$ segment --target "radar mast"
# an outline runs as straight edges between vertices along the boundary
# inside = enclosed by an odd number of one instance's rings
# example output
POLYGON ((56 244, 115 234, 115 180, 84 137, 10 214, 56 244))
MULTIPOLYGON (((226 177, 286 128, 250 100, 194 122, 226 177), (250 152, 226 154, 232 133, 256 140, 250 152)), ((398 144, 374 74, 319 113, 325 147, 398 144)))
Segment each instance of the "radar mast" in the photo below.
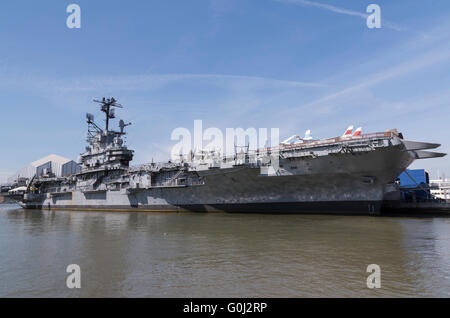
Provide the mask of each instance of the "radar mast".
POLYGON ((93 101, 100 104, 101 106, 101 111, 105 113, 106 117, 105 134, 108 134, 109 126, 109 119, 111 119, 115 118, 115 114, 114 107, 120 108, 124 108, 121 104, 117 103, 117 101, 114 97, 110 98, 107 98, 103 97, 102 100, 96 100, 94 99, 93 101))

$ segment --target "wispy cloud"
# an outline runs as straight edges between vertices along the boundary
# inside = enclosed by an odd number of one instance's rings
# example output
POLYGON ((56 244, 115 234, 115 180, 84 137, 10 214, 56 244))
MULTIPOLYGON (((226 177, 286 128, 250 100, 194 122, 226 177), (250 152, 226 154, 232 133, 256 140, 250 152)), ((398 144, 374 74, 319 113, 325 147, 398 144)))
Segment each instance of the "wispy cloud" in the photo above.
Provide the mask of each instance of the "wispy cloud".
POLYGON ((299 87, 307 87, 311 88, 316 87, 324 87, 329 86, 322 83, 297 81, 270 78, 264 77, 240 75, 218 74, 152 74, 148 75, 103 76, 94 76, 56 80, 33 76, 8 76, 0 78, 0 87, 24 86, 41 90, 52 89, 60 91, 96 91, 100 89, 106 89, 126 91, 147 90, 152 90, 159 89, 167 85, 179 82, 193 80, 205 80, 221 82, 227 82, 231 85, 237 82, 241 85, 244 83, 250 86, 299 87))
MULTIPOLYGON (((369 14, 361 12, 334 6, 329 4, 318 2, 307 0, 274 0, 281 3, 289 4, 298 5, 306 7, 313 7, 329 11, 340 14, 359 17, 366 20, 369 14)), ((397 31, 401 31, 405 30, 405 28, 395 23, 382 19, 382 25, 397 31)))
MULTIPOLYGON (((342 126, 342 118, 349 123, 366 123, 372 125, 383 123, 383 125, 390 123, 392 119, 406 116, 412 120, 418 120, 422 117, 418 114, 411 116, 412 112, 424 111, 439 108, 446 109, 449 102, 449 93, 441 92, 418 99, 414 97, 407 95, 400 99, 393 101, 382 94, 375 93, 374 89, 379 85, 390 83, 397 79, 442 63, 450 62, 450 49, 440 51, 429 52, 407 60, 400 65, 388 66, 378 72, 365 77, 356 77, 345 86, 340 89, 322 96, 310 102, 301 104, 296 108, 287 109, 279 113, 286 120, 283 127, 285 131, 294 131, 299 129, 299 119, 302 114, 308 112, 308 121, 302 124, 313 125, 320 122, 327 121, 328 125, 317 127, 316 132, 322 131, 327 134, 331 130, 335 130, 337 125, 342 126), (328 122, 330 118, 339 118, 337 122, 328 122)), ((437 109, 434 113, 440 113, 437 109)))
POLYGON ((434 51, 418 56, 412 59, 408 60, 401 64, 390 67, 357 81, 358 82, 331 94, 325 96, 304 106, 306 107, 317 106, 326 102, 332 101, 355 92, 355 91, 373 86, 382 82, 414 72, 424 68, 450 59, 450 49, 448 49, 434 51))
POLYGON ((304 92, 329 88, 329 85, 317 82, 287 80, 256 76, 221 74, 157 74, 113 76, 88 76, 59 79, 53 79, 36 75, 10 74, 0 77, 0 89, 19 92, 25 89, 30 94, 46 100, 49 107, 78 113, 81 105, 85 105, 98 95, 125 98, 135 106, 135 114, 130 109, 127 120, 140 121, 143 117, 138 111, 150 106, 186 114, 187 110, 190 114, 200 113, 204 114, 213 109, 242 114, 257 108, 269 99, 284 92, 304 92), (185 97, 183 101, 173 98, 178 94, 185 97), (217 95, 208 93, 213 90, 217 95))
MULTIPOLYGON (((283 129, 288 133, 298 132, 299 128, 312 128, 317 133, 321 133, 325 136, 348 123, 362 124, 377 129, 382 125, 388 125, 390 129, 397 126, 400 118, 408 118, 408 125, 414 122, 417 126, 423 118, 421 112, 428 115, 447 112, 450 95, 438 85, 432 85, 434 79, 429 77, 430 70, 439 72, 439 66, 443 71, 450 62, 450 50, 448 30, 449 24, 445 24, 428 30, 425 37, 419 34, 410 37, 404 41, 384 51, 382 56, 375 54, 367 57, 364 64, 355 65, 341 74, 335 74, 323 83, 331 83, 330 88, 322 91, 315 97, 306 102, 298 102, 296 106, 281 110, 278 115, 285 119, 283 129), (423 93, 414 88, 419 83, 424 88, 423 93), (409 87, 408 81, 412 82, 412 90, 408 91, 405 86, 409 87)), ((436 141, 442 141, 441 136, 436 136, 436 141)), ((401 119, 402 126, 407 126, 401 119)))

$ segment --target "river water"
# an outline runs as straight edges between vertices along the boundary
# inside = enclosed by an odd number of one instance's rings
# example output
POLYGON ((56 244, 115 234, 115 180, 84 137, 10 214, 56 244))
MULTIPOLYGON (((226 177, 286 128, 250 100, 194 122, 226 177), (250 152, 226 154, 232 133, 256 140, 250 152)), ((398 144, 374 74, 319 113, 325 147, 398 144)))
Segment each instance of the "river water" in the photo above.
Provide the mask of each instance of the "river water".
POLYGON ((263 215, 212 213, 136 213, 45 211, 27 211, 12 205, 0 205, 0 297, 321 297, 402 297, 421 296, 450 297, 450 218, 425 218, 301 215, 263 215), (81 289, 69 289, 66 285, 68 264, 78 264, 81 270, 81 289), (369 264, 378 264, 381 270, 381 288, 369 289, 365 283, 369 274, 366 270, 369 264))

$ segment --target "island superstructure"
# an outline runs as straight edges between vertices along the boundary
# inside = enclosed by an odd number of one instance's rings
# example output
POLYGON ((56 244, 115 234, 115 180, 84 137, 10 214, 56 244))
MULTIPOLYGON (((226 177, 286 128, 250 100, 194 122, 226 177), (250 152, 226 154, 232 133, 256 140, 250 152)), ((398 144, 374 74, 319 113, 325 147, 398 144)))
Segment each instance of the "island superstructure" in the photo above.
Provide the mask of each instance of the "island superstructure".
POLYGON ((121 119, 119 123, 119 130, 110 129, 110 120, 115 118, 115 109, 123 107, 113 98, 104 98, 97 101, 106 117, 106 123, 104 129, 95 124, 93 115, 87 113, 88 133, 88 145, 79 158, 80 172, 69 176, 57 177, 50 175, 37 175, 29 181, 26 192, 20 200, 22 207, 32 209, 60 209, 126 211, 212 211, 270 213, 311 213, 378 214, 387 186, 416 159, 440 157, 446 154, 426 151, 441 146, 433 143, 408 141, 395 129, 380 133, 362 134, 360 130, 329 139, 313 140, 309 135, 302 138, 295 136, 277 146, 250 152, 236 153, 233 157, 222 156, 213 151, 191 152, 188 158, 166 163, 153 163, 130 167, 134 152, 124 144, 123 138, 127 124, 121 119))

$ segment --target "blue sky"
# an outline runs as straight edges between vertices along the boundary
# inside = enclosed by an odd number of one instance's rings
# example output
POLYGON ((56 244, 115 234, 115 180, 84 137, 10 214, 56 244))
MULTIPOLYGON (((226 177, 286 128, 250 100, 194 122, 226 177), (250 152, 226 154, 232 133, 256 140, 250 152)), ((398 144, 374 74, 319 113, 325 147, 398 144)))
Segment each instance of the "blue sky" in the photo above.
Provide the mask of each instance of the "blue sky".
MULTIPOLYGON (((63 0, 31 1, 14 0, 2 3, 0 14, 0 104, 3 147, 0 158, 0 180, 32 161, 51 153, 75 159, 84 149, 86 131, 85 112, 100 114, 91 99, 112 95, 126 106, 126 111, 118 111, 120 117, 134 123, 129 128, 128 145, 136 150, 134 164, 168 159, 170 148, 177 142, 169 140, 172 130, 179 126, 193 129, 194 119, 202 119, 204 127, 244 127, 280 127, 280 139, 310 129, 314 137, 323 138, 340 135, 348 125, 362 126, 364 133, 398 128, 407 139, 442 143, 441 151, 450 153, 450 9, 448 0, 425 1, 275 0, 110 1, 63 0), (366 8, 371 2, 381 6, 382 29, 369 29, 366 25, 366 8), (82 11, 81 29, 68 29, 66 7, 72 3, 78 4, 82 11)), ((435 177, 437 173, 450 175, 448 158, 417 161, 413 168, 426 168, 435 177)))

